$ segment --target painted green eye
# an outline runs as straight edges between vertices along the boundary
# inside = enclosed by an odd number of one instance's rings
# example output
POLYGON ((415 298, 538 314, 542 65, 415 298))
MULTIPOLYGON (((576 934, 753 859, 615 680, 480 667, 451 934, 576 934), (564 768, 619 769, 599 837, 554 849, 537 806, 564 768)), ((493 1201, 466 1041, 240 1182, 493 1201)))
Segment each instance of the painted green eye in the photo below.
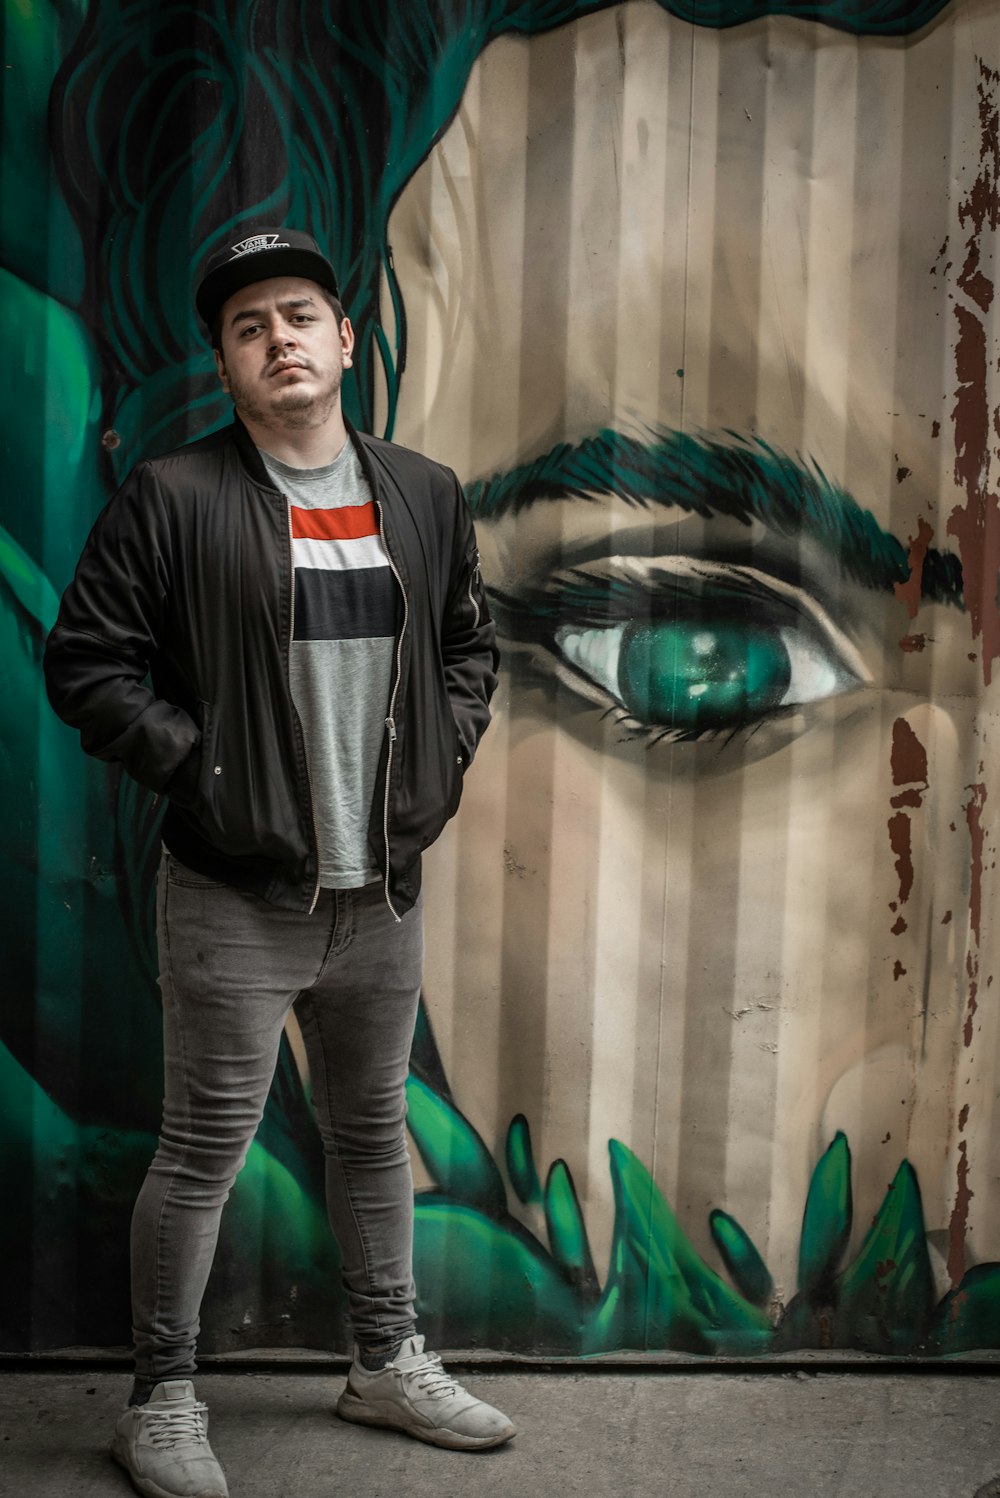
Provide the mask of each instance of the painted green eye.
POLYGON ((555 644, 566 662, 592 688, 596 688, 641 727, 670 729, 688 737, 706 731, 738 727, 761 721, 781 709, 830 697, 857 685, 861 678, 840 657, 832 641, 807 619, 781 623, 747 614, 706 608, 702 617, 584 627, 565 625, 555 631, 555 644))
POLYGON ((667 724, 692 732, 757 719, 782 704, 792 680, 790 655, 777 630, 736 623, 707 624, 670 621, 626 627, 621 638, 618 665, 618 694, 625 709, 640 723, 667 724))

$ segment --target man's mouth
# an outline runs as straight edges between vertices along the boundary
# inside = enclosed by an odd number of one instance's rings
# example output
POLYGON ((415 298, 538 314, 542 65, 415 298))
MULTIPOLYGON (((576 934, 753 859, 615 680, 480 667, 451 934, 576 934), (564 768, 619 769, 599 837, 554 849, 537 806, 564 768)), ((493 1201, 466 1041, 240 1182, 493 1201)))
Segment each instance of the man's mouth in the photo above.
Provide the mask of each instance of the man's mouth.
POLYGON ((268 371, 268 377, 270 377, 293 370, 304 370, 308 367, 301 361, 282 361, 271 366, 268 371))

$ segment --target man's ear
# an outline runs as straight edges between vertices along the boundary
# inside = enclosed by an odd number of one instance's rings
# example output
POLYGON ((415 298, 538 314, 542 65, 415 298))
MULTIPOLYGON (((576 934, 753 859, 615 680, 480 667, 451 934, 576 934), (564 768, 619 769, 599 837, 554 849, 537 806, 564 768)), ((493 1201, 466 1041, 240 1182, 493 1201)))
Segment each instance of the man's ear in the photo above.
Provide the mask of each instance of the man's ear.
POLYGON ((226 369, 222 355, 218 349, 214 349, 213 352, 215 360, 217 373, 219 377, 223 390, 227 394, 231 393, 226 369))
POLYGON ((353 351, 355 343, 355 335, 349 319, 345 314, 340 329, 340 337, 343 354, 343 368, 352 368, 353 360, 353 351))

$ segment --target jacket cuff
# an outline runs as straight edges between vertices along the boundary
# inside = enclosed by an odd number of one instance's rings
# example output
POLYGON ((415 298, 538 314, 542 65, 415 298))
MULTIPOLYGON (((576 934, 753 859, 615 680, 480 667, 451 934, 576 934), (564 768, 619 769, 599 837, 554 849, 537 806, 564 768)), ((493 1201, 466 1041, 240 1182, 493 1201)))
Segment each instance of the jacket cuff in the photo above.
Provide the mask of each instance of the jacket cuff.
POLYGON ((202 747, 199 741, 192 748, 187 756, 170 776, 163 788, 163 794, 178 806, 185 809, 193 807, 198 795, 202 756, 202 747))

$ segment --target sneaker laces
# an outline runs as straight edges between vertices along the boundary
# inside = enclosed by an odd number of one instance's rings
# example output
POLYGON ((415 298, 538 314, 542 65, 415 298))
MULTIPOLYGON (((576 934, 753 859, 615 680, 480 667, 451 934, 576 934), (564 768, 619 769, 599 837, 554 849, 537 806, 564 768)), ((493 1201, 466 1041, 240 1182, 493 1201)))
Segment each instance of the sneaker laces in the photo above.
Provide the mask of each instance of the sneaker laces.
POLYGON ((460 1391, 460 1385, 444 1370, 440 1356, 436 1353, 425 1354, 421 1366, 413 1370, 408 1376, 414 1380, 420 1392, 436 1399, 450 1397, 460 1391))
POLYGON ((207 1443, 207 1433, 204 1417, 208 1408, 204 1403, 197 1402, 183 1410, 147 1410, 145 1422, 148 1439, 152 1445, 161 1450, 170 1450, 183 1445, 207 1443))

